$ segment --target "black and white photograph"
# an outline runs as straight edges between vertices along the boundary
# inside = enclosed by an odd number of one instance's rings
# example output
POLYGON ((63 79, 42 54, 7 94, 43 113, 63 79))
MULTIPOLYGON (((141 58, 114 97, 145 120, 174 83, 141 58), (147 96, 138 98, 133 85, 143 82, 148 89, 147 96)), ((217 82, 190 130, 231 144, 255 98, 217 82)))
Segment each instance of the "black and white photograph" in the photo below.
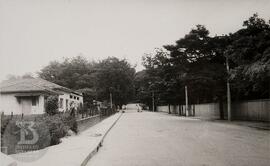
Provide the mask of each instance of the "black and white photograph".
POLYGON ((1 139, 0 166, 270 166, 270 0, 264 0, 0 0, 0 115, 1 139))

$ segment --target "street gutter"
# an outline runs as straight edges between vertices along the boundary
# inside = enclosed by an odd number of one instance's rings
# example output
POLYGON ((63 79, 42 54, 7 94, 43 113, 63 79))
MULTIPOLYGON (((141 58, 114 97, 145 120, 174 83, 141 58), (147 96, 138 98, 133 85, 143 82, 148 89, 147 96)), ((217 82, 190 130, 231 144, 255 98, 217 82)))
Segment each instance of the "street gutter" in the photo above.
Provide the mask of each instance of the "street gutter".
POLYGON ((123 113, 119 113, 121 114, 119 116, 116 120, 105 133, 100 140, 96 146, 83 161, 80 165, 82 166, 86 166, 89 160, 98 152, 100 147, 102 147, 103 142, 105 138, 109 132, 115 125, 121 117, 123 113))

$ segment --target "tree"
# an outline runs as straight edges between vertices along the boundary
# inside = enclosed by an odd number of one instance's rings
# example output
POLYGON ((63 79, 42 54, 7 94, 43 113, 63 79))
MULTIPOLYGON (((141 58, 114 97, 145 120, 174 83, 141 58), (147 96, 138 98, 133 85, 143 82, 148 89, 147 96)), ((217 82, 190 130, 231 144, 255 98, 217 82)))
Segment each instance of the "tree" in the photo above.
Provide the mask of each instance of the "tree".
POLYGON ((95 89, 95 87, 91 88, 85 88, 79 89, 76 91, 83 94, 84 103, 86 103, 89 105, 87 106, 93 105, 93 100, 97 100, 97 97, 98 95, 95 89))
POLYGON ((174 97, 172 97, 174 94, 173 85, 174 81, 172 78, 172 69, 170 61, 168 52, 163 49, 156 48, 153 53, 147 54, 143 57, 143 64, 146 68, 145 73, 149 77, 145 80, 147 84, 143 87, 148 90, 149 97, 149 99, 153 92, 154 94, 156 99, 155 100, 157 104, 167 103, 171 104, 174 103, 174 97))
POLYGON ((123 104, 127 104, 131 99, 132 101, 133 93, 133 88, 134 88, 133 84, 135 73, 135 69, 124 59, 121 60, 115 57, 110 57, 106 59, 105 59, 98 63, 95 67, 95 73, 96 81, 99 83, 96 85, 98 96, 98 98, 104 100, 109 100, 110 96, 109 97, 110 93, 112 93, 113 99, 113 103, 118 106, 122 107, 123 104))
POLYGON ((147 70, 143 70, 141 71, 140 71, 135 74, 134 83, 135 93, 134 97, 134 101, 137 103, 143 103, 149 106, 151 106, 151 99, 152 101, 151 93, 148 88, 149 88, 150 77, 146 71, 147 70))
POLYGON ((69 59, 67 58, 61 63, 57 61, 51 61, 49 65, 45 67, 39 72, 39 76, 42 78, 60 85, 73 89, 80 89, 94 86, 94 81, 92 73, 94 72, 94 70, 95 62, 88 62, 85 58, 81 56, 79 56, 69 59))
POLYGON ((197 25, 196 28, 191 30, 189 34, 185 35, 185 37, 178 40, 175 45, 168 45, 164 46, 170 53, 170 58, 172 65, 174 76, 175 81, 180 87, 183 95, 184 91, 183 87, 187 85, 189 89, 189 99, 191 103, 211 102, 216 100, 221 97, 225 87, 224 85, 225 65, 224 66, 225 60, 222 51, 223 46, 222 43, 226 41, 225 38, 219 37, 210 37, 209 32, 205 27, 201 25, 197 25))
POLYGON ((80 56, 75 57, 70 59, 66 58, 63 62, 53 61, 51 62, 39 72, 39 77, 43 78, 44 79, 74 90, 81 90, 84 96, 84 100, 90 103, 94 99, 93 95, 89 95, 88 90, 88 89, 92 89, 94 92, 96 81, 96 80, 94 68, 96 64, 95 62, 88 62, 85 58, 81 56, 80 56))
POLYGON ((258 14, 255 14, 243 23, 244 28, 241 29, 234 33, 230 35, 230 44, 227 48, 226 52, 229 58, 230 62, 230 66, 232 69, 230 73, 230 78, 232 83, 233 89, 233 96, 235 100, 245 99, 269 98, 270 94, 270 30, 270 25, 263 19, 258 17, 258 14))
POLYGON ((78 90, 84 94, 84 100, 91 104, 93 100, 109 100, 110 91, 113 95, 113 99, 115 104, 120 106, 127 103, 132 99, 133 93, 133 81, 135 73, 135 69, 124 59, 120 60, 120 59, 114 57, 110 57, 99 62, 91 62, 87 61, 84 57, 80 56, 70 59, 66 59, 62 62, 53 61, 39 72, 39 76, 44 79, 69 88, 74 90, 78 90))
POLYGON ((221 109, 221 118, 223 114, 222 104, 226 96, 226 82, 229 78, 232 85, 232 95, 234 99, 248 99, 269 98, 270 93, 270 21, 268 23, 256 14, 255 14, 243 23, 244 27, 235 33, 227 35, 210 37, 208 31, 203 25, 198 25, 182 38, 178 39, 174 45, 165 45, 164 47, 167 51, 160 49, 156 49, 154 53, 143 56, 143 63, 146 69, 136 77, 136 85, 137 97, 145 99, 149 103, 150 96, 151 92, 155 92, 156 98, 158 104, 184 104, 184 87, 188 85, 189 99, 190 103, 214 102, 219 101, 221 109), (226 70, 226 58, 228 58, 231 69, 228 74, 226 70), (148 84, 143 83, 148 82, 148 84))

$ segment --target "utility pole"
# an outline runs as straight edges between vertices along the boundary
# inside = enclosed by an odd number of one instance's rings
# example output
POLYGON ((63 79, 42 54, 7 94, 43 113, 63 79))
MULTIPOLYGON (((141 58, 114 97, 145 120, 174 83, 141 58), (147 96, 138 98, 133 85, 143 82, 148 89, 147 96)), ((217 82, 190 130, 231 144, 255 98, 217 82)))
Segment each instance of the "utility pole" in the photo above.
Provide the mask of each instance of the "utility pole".
MULTIPOLYGON (((231 100, 230 85, 229 78, 227 78, 227 105, 228 117, 228 121, 231 121, 231 100)), ((228 58, 226 55, 226 67, 228 75, 229 73, 229 69, 230 71, 229 66, 228 58)))
POLYGON ((110 104, 111 110, 113 106, 112 101, 112 93, 110 91, 110 104))
POLYGON ((155 112, 155 107, 154 94, 154 90, 152 93, 152 111, 155 112))
POLYGON ((185 96, 186 106, 185 110, 186 112, 186 116, 189 116, 188 109, 188 90, 186 85, 185 87, 185 96))

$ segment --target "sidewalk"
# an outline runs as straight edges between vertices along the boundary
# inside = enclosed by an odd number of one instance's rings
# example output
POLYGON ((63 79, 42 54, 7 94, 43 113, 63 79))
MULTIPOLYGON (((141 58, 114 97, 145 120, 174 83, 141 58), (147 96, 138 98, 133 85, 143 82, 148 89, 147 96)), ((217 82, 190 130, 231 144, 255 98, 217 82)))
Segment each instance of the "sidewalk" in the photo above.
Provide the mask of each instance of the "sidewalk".
POLYGON ((263 122, 247 121, 234 121, 230 122, 227 122, 232 124, 239 125, 249 127, 258 129, 263 130, 270 130, 270 122, 263 122))
POLYGON ((261 130, 270 130, 270 122, 251 121, 235 120, 229 122, 228 120, 213 119, 204 117, 192 116, 187 117, 185 116, 179 116, 175 114, 170 114, 162 112, 158 112, 160 113, 169 115, 174 116, 180 118, 180 117, 184 119, 190 119, 197 120, 208 121, 222 123, 227 124, 238 125, 253 128, 261 130))
MULTIPOLYGON (((78 135, 68 137, 64 138, 60 144, 53 146, 47 148, 42 150, 46 154, 40 158, 35 161, 31 162, 24 162, 13 160, 16 161, 18 166, 49 166, 47 165, 56 166, 74 166, 85 165, 90 158, 97 152, 99 148, 102 144, 103 140, 109 131, 114 125, 121 116, 121 113, 116 113, 116 114, 103 120, 103 121, 88 129, 78 135)), ((16 154, 11 157, 19 157, 20 154, 16 154)))
POLYGON ((199 117, 186 117, 189 118, 202 120, 207 121, 209 121, 223 123, 243 126, 257 129, 264 130, 270 130, 270 122, 264 122, 254 121, 250 121, 234 120, 229 122, 228 120, 211 119, 207 119, 199 117))

